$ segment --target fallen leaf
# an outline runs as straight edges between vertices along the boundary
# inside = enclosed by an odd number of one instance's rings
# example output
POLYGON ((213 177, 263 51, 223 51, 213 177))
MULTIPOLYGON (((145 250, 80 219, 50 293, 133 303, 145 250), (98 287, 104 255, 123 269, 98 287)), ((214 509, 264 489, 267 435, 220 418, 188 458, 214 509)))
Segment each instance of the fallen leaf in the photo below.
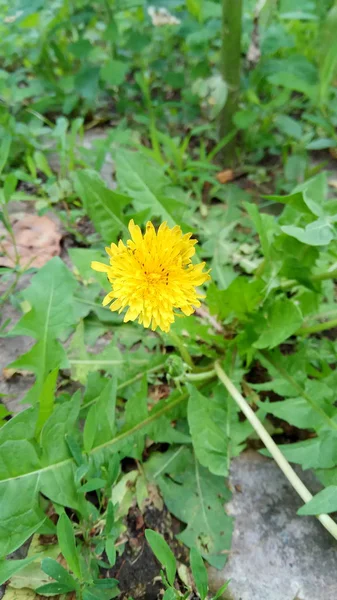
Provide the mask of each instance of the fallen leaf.
POLYGON ((330 148, 329 151, 330 155, 335 159, 337 159, 337 148, 330 148))
POLYGON ((148 483, 148 499, 146 499, 145 504, 147 506, 154 506, 157 510, 162 511, 164 507, 164 503, 159 491, 158 487, 154 484, 150 483, 148 483))
POLYGON ((217 174, 216 177, 219 183, 224 184, 229 182, 233 180, 234 178, 234 171, 231 169, 225 169, 217 174))
MULTIPOLYGON (((46 216, 40 216, 21 213, 13 213, 11 216, 11 221, 21 268, 35 267, 39 268, 46 264, 53 257, 59 255, 61 250, 60 245, 61 235, 55 222, 46 216)), ((15 249, 9 235, 4 226, 0 226, 0 266, 15 267, 15 249)))
POLYGON ((17 372, 16 369, 10 368, 4 368, 2 371, 5 382, 6 381, 12 378, 15 374, 17 372))

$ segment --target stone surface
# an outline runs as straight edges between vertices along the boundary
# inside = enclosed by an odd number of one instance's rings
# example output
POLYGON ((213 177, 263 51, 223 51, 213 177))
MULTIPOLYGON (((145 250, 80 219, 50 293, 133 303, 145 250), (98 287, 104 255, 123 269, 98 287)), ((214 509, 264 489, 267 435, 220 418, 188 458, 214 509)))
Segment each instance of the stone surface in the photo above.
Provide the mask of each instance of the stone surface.
MULTIPOLYGON (((233 489, 232 501, 227 507, 227 512, 235 518, 232 549, 225 567, 223 571, 209 570, 213 589, 221 586, 226 580, 230 579, 226 600, 337 600, 337 543, 314 517, 300 517, 295 514, 302 502, 274 462, 252 451, 247 451, 232 462, 230 482, 233 489)), ((319 490, 319 485, 311 473, 298 471, 303 481, 314 494, 319 490)))

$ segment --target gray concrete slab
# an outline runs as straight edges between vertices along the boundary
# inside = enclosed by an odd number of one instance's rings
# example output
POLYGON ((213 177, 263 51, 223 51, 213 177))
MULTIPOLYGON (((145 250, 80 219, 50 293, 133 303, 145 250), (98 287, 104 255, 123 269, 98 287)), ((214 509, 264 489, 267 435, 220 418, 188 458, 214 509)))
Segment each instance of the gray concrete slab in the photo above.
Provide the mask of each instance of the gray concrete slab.
MULTIPOLYGON (((235 518, 232 548, 225 568, 220 572, 210 568, 210 577, 212 588, 220 587, 226 580, 230 579, 226 600, 337 600, 337 543, 314 517, 300 517, 295 514, 302 502, 274 462, 253 451, 248 451, 232 461, 230 480, 233 490, 233 498, 225 510, 235 518)), ((307 486, 313 493, 320 489, 317 481, 311 473, 298 471, 307 486)))

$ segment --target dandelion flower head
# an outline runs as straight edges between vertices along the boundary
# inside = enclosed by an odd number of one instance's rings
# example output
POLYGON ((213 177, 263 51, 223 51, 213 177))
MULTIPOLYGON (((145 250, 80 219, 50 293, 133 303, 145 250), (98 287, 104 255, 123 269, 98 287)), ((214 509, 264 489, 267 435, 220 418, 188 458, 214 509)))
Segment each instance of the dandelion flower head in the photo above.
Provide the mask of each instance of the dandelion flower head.
POLYGON ((153 331, 158 327, 165 332, 169 331, 178 311, 190 316, 199 305, 201 296, 195 288, 210 279, 209 273, 204 271, 205 263, 193 264, 191 260, 195 253, 196 239, 191 239, 192 233, 183 234, 179 226, 169 228, 166 222, 162 223, 157 232, 151 222, 147 222, 145 235, 132 219, 128 225, 131 237, 125 245, 121 239, 118 244, 113 243, 105 249, 110 258, 110 265, 94 261, 91 265, 94 270, 106 273, 113 289, 103 299, 103 306, 110 304, 110 310, 122 312, 127 307, 124 322, 136 320, 146 328, 151 327, 153 331))

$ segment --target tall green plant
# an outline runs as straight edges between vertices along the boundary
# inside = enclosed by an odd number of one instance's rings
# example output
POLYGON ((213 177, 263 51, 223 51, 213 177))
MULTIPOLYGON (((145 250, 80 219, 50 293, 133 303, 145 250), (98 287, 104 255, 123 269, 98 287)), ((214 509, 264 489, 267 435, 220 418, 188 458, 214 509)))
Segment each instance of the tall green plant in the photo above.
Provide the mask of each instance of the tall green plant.
MULTIPOLYGON (((230 0, 223 0, 222 17, 222 37, 221 68, 222 76, 228 87, 228 93, 227 100, 220 114, 220 134, 221 138, 229 134, 234 128, 233 121, 233 116, 237 108, 240 84, 241 43, 242 17, 242 0, 237 0, 234 2, 230 0)), ((232 161, 235 148, 235 139, 234 137, 224 150, 224 159, 232 161)))

